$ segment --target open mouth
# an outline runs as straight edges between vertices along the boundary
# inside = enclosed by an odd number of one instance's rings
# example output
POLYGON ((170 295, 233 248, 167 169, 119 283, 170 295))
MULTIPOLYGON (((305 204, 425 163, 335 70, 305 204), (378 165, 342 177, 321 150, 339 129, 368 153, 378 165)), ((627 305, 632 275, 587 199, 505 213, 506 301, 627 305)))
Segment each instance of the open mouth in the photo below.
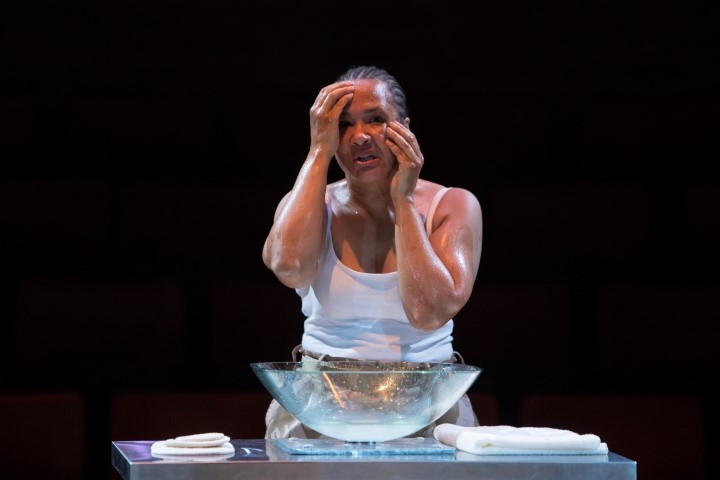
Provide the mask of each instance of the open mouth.
POLYGON ((357 163, 361 164, 369 162, 378 158, 378 157, 372 154, 368 154, 366 155, 361 155, 357 156, 354 158, 354 162, 357 163))

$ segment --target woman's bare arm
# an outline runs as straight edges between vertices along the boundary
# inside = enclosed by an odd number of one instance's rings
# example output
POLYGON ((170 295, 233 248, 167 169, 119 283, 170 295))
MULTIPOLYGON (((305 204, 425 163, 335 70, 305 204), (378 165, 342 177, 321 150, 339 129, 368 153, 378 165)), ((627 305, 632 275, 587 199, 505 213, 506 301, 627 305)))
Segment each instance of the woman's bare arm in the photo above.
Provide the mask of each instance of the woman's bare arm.
POLYGON ((273 224, 263 246, 262 256, 265 264, 278 278, 284 285, 294 288, 305 286, 311 283, 316 273, 325 238, 325 230, 327 223, 327 213, 325 205, 325 197, 329 167, 339 143, 338 119, 345 105, 351 100, 354 87, 351 82, 340 82, 322 88, 310 110, 310 124, 311 142, 309 152, 302 166, 291 191, 286 194, 277 207, 273 224))
POLYGON ((482 212, 477 198, 469 191, 457 187, 447 191, 438 205, 433 222, 435 227, 428 238, 425 227, 410 198, 396 202, 396 247, 400 290, 404 308, 410 321, 416 328, 426 331, 437 329, 455 316, 470 298, 479 267, 482 241, 482 212))

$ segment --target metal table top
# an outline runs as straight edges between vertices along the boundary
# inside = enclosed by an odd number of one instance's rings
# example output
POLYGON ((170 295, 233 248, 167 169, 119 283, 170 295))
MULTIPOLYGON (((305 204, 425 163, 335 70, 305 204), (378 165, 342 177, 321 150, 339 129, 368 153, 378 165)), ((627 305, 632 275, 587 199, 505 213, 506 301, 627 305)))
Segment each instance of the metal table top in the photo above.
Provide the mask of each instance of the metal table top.
POLYGON ((174 456, 156 457, 151 454, 151 446, 156 441, 112 441, 111 458, 112 464, 124 480, 215 479, 282 479, 343 480, 392 478, 417 480, 447 478, 458 480, 472 479, 515 480, 545 478, 560 480, 636 480, 636 462, 611 452, 607 455, 560 455, 556 456, 478 455, 456 450, 450 453, 430 454, 356 455, 318 454, 295 454, 279 448, 275 440, 251 439, 233 439, 234 454, 223 456, 174 456))

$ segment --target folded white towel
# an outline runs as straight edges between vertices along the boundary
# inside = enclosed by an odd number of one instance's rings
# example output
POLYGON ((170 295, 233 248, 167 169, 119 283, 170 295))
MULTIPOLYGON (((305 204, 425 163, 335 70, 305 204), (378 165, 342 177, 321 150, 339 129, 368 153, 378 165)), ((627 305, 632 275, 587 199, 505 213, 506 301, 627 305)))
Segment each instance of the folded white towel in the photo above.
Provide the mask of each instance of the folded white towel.
POLYGON ((151 454, 156 455, 206 455, 229 454, 234 453, 234 448, 229 437, 221 433, 203 433, 178 437, 153 443, 151 447, 151 454))
POLYGON ((574 432, 560 429, 540 427, 486 426, 470 427, 464 427, 447 423, 435 426, 434 433, 435 439, 444 444, 452 446, 459 450, 479 455, 583 455, 608 454, 608 446, 595 434, 578 434, 574 432))

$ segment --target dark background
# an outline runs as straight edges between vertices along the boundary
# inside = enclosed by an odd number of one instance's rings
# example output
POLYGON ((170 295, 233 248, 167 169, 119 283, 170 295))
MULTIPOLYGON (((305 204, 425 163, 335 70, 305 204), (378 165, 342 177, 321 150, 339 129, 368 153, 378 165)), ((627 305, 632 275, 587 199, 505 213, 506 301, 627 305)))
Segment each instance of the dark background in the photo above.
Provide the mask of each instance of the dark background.
MULTIPOLYGON (((118 398, 162 394, 174 405, 173 395, 223 396, 263 392, 248 363, 287 360, 303 329, 299 300, 264 268, 259 254, 277 202, 290 187, 309 146, 308 111, 318 91, 353 64, 376 64, 393 72, 407 91, 412 125, 425 155, 424 178, 474 191, 484 208, 485 235, 479 276, 471 302, 456 318, 456 346, 467 362, 485 369, 472 391, 497 407, 492 422, 594 429, 615 452, 636 460, 642 478, 707 478, 718 473, 717 338, 711 322, 720 319, 720 240, 718 138, 717 8, 710 3, 653 2, 647 5, 600 2, 308 2, 292 4, 155 0, 112 2, 29 2, 1 14, 0 61, 0 408, 10 432, 50 448, 48 416, 56 393, 77 408, 58 428, 78 429, 76 441, 62 443, 84 466, 64 478, 109 476, 110 440, 165 439, 211 427, 242 437, 232 423, 184 424, 181 412, 174 430, 151 429, 143 420, 118 437, 118 398), (588 424, 558 416, 527 417, 527 405, 547 395, 577 406, 589 401, 588 424), (623 423, 644 414, 649 418, 634 425, 623 423)), ((11 473, 44 464, 2 451, 11 473)), ((63 477, 64 467, 54 464, 52 472, 63 477)))

